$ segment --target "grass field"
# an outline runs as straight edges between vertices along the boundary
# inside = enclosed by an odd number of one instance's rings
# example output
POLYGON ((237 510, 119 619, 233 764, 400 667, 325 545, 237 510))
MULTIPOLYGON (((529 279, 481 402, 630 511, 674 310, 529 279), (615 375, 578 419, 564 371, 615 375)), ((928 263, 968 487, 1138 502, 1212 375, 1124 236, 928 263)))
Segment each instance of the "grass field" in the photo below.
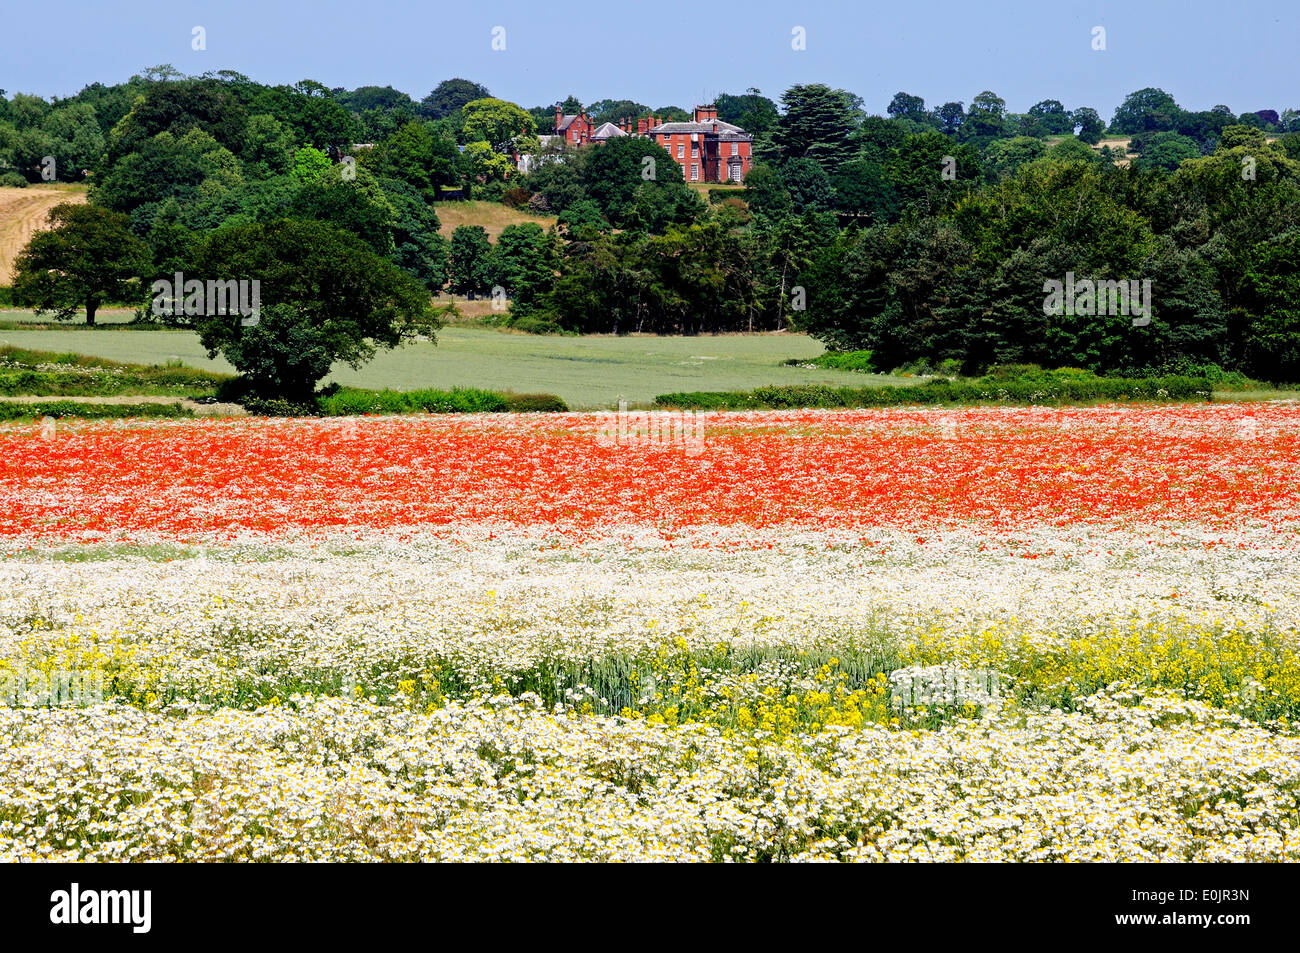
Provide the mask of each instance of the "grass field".
POLYGON ((0 285, 11 284, 13 261, 35 232, 44 227, 47 214, 52 207, 63 202, 85 203, 85 186, 58 184, 21 188, 0 187, 0 285))
MULTIPOLYGON (((380 355, 357 371, 338 368, 329 380, 356 387, 400 389, 467 387, 558 394, 575 410, 614 407, 621 398, 634 405, 648 403, 661 393, 706 390, 745 390, 769 384, 820 384, 860 387, 874 383, 905 383, 907 379, 781 365, 786 358, 811 358, 823 352, 821 344, 805 336, 790 334, 705 336, 693 338, 660 338, 648 336, 539 337, 471 327, 448 327, 439 333, 437 345, 419 342, 380 355)), ((37 350, 71 352, 145 364, 164 364, 173 359, 203 369, 226 372, 233 370, 224 360, 209 360, 193 332, 166 330, 119 331, 70 327, 50 330, 0 329, 0 343, 37 350)), ((11 320, 24 315, 14 312, 4 315, 11 320)), ((109 320, 124 320, 126 315, 109 315, 109 320)))
POLYGON ((456 227, 463 225, 479 225, 485 228, 493 242, 508 225, 533 222, 546 229, 556 222, 556 217, 531 213, 525 210, 513 209, 499 203, 482 201, 451 201, 437 203, 436 210, 440 223, 440 231, 443 236, 449 238, 456 227))

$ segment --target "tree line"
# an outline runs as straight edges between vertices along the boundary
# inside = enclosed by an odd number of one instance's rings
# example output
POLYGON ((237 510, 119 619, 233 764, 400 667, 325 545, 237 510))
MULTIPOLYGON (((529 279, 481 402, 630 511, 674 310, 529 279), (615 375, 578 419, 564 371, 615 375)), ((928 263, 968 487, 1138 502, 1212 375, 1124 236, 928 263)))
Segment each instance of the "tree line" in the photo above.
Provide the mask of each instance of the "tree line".
MULTIPOLYGON (((90 210, 58 212, 60 228, 94 231, 106 257, 83 255, 85 275, 65 266, 76 243, 39 234, 21 260, 14 296, 63 313, 144 290, 148 277, 203 267, 234 279, 267 268, 266 301, 297 308, 248 338, 261 340, 276 326, 301 343, 320 322, 334 322, 316 359, 364 360, 366 350, 342 343, 360 334, 382 346, 395 340, 356 315, 332 314, 289 296, 306 293, 269 259, 232 258, 237 240, 272 242, 306 262, 314 240, 386 277, 388 297, 359 292, 347 300, 398 321, 406 333, 432 333, 429 293, 505 294, 510 324, 535 331, 693 333, 804 328, 834 348, 870 351, 877 367, 954 361, 973 374, 995 363, 1025 362, 1123 372, 1211 363, 1278 380, 1300 377, 1296 230, 1300 227, 1300 134, 1295 111, 1185 111, 1161 89, 1138 90, 1123 101, 1107 127, 1094 110, 1045 100, 1016 115, 992 92, 928 109, 920 97, 898 92, 883 116, 868 115, 857 95, 818 84, 794 85, 773 102, 755 89, 718 98, 719 116, 754 133, 756 162, 741 190, 703 194, 684 183, 678 164, 659 145, 633 136, 583 150, 539 142, 555 114, 584 108, 574 98, 526 110, 465 79, 447 80, 420 101, 385 86, 333 91, 315 82, 270 87, 228 71, 188 79, 163 66, 117 86, 94 85, 64 101, 0 96, 0 181, 40 181, 43 155, 56 155, 58 178, 90 181, 90 210), (1150 321, 1084 307, 1054 316, 1044 309, 1044 284, 1069 275, 1088 281, 1151 281, 1150 321), (558 216, 556 226, 513 225, 492 242, 482 228, 464 227, 443 239, 436 210, 448 189, 558 216), (535 156, 530 173, 514 166, 520 152, 535 156)), ((586 107, 597 121, 652 112, 631 100, 604 100, 586 107)), ((688 119, 684 110, 660 106, 658 115, 688 119)))

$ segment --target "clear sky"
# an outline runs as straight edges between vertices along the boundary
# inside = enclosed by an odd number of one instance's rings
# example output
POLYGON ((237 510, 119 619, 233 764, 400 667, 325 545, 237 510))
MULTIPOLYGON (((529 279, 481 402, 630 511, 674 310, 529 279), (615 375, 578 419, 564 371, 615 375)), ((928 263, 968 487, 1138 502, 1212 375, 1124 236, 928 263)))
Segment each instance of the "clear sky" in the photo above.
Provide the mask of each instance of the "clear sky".
POLYGON ((690 105, 753 86, 773 98, 794 82, 824 82, 862 95, 870 112, 881 112, 898 89, 922 96, 930 107, 992 89, 1017 113, 1044 98, 1060 99, 1068 108, 1093 105, 1107 120, 1126 92, 1159 85, 1189 110, 1225 103, 1235 111, 1300 108, 1300 0, 918 0, 878 3, 867 0, 716 0, 710 5, 682 0, 458 0, 454 2, 229 0, 56 0, 0 0, 0 89, 68 96, 92 81, 114 83, 163 62, 189 74, 231 68, 268 84, 314 79, 328 86, 391 85, 420 99, 441 79, 460 75, 484 84, 496 95, 532 107, 574 94, 585 103, 604 98, 627 98, 653 106, 690 105), (192 50, 193 27, 206 30, 206 50, 192 50), (1105 27, 1106 50, 1092 49, 1095 26, 1105 27), (805 29, 806 50, 792 49, 793 28, 805 29), (492 49, 494 27, 504 27, 504 50, 492 49))

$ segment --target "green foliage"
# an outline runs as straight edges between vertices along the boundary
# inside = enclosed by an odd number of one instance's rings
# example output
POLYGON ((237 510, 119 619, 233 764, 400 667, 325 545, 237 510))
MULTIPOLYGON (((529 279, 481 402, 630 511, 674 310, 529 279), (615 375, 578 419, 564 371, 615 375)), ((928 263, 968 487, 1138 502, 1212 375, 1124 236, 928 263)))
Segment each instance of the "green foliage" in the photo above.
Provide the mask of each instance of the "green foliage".
POLYGON ((511 301, 511 317, 519 318, 528 315, 534 308, 538 299, 550 290, 553 283, 556 253, 554 238, 543 231, 539 225, 530 222, 506 226, 500 235, 490 257, 489 267, 494 283, 504 288, 511 301))
POLYGON ((500 182, 513 173, 515 168, 510 156, 498 150, 486 141, 471 141, 465 145, 462 154, 462 162, 465 173, 471 181, 476 180, 482 182, 500 182))
POLYGON ((585 199, 568 206, 558 217, 558 223, 571 228, 590 228, 602 231, 607 231, 610 227, 602 214, 599 206, 593 200, 585 199))
POLYGON ((297 403, 308 403, 316 383, 339 360, 355 367, 372 357, 378 347, 390 348, 416 335, 431 335, 440 322, 433 315, 427 290, 384 258, 377 257, 363 242, 323 223, 290 220, 226 227, 208 236, 195 258, 196 273, 222 276, 222 280, 259 279, 262 307, 259 321, 247 325, 236 316, 203 315, 194 322, 210 357, 220 352, 250 381, 257 396, 282 397, 297 403))
POLYGON ((426 201, 436 201, 438 187, 456 185, 461 181, 459 170, 459 152, 453 139, 436 135, 428 124, 411 121, 405 124, 371 150, 363 151, 358 160, 380 176, 398 179, 413 187, 426 201))
POLYGON ((863 157, 844 163, 831 181, 834 191, 833 201, 837 210, 857 215, 866 215, 873 224, 895 220, 900 212, 901 200, 883 165, 873 160, 863 157))
POLYGON ((816 162, 829 174, 837 171, 840 165, 852 157, 853 147, 850 138, 857 125, 849 94, 821 84, 794 85, 781 96, 784 114, 780 116, 772 135, 773 145, 782 162, 804 157, 816 162))
MULTIPOLYGON (((620 100, 602 99, 588 105, 588 112, 593 122, 598 126, 605 122, 614 122, 631 117, 643 117, 650 111, 650 107, 630 100, 620 100)), ((553 108, 543 122, 538 123, 538 132, 549 132, 553 122, 553 108)))
POLYGON ((483 226, 459 226, 452 232, 449 255, 449 289, 452 293, 473 296, 487 293, 490 289, 492 282, 491 243, 483 226))
POLYGON ((1080 107, 1071 112, 1072 127, 1079 140, 1088 145, 1096 145, 1100 140, 1105 130, 1105 124, 1095 109, 1088 107, 1080 107))
POLYGON ((512 412, 567 412, 569 408, 565 402, 557 396, 549 394, 518 394, 511 392, 505 392, 508 409, 512 412))
POLYGON ((405 93, 394 89, 390 86, 364 86, 353 90, 332 90, 332 98, 349 112, 357 116, 360 127, 359 135, 363 141, 373 143, 389 137, 404 124, 416 118, 420 106, 405 93))
POLYGON ((983 159, 985 167, 996 176, 1000 178, 1013 174, 1022 166, 1047 154, 1047 147, 1040 139, 1023 136, 1016 138, 996 140, 986 148, 983 159))
POLYGON ((975 96, 972 100, 961 129, 962 138, 968 140, 985 140, 1006 135, 1009 129, 1006 114, 1006 102, 991 91, 985 90, 975 96))
POLYGON ((663 236, 626 233, 617 237, 579 228, 570 234, 562 256, 561 273, 552 290, 538 301, 539 316, 569 330, 584 333, 693 333, 754 329, 771 320, 762 310, 755 281, 754 240, 730 234, 717 220, 694 225, 669 227, 663 236))
POLYGON ((1300 230, 1293 230, 1278 238, 1255 247, 1245 277, 1245 299, 1254 319, 1250 324, 1246 339, 1248 368, 1255 376, 1272 381, 1300 382, 1300 230))
POLYGON ((242 150, 248 118, 247 108, 230 86, 215 79, 171 80, 149 84, 127 114, 114 127, 107 143, 106 163, 109 168, 124 156, 141 150, 147 141, 165 133, 178 141, 196 129, 220 146, 236 154, 242 150))
POLYGON ((886 172, 899 201, 916 212, 931 214, 944 210, 980 183, 983 173, 977 151, 969 144, 956 145, 947 137, 934 131, 906 136, 897 148, 892 151, 885 163, 886 172), (955 175, 946 179, 942 173, 949 165, 950 158, 955 175))
POLYGON ((890 117, 897 119, 909 119, 920 122, 927 122, 930 114, 926 111, 924 98, 899 91, 893 97, 886 110, 890 117))
POLYGON ((6 345, 0 347, 0 394, 42 396, 111 396, 125 394, 156 394, 197 397, 209 395, 227 376, 182 366, 145 365, 119 362, 69 353, 30 350, 6 345))
POLYGON ((759 90, 751 87, 744 94, 734 95, 725 93, 718 96, 714 102, 721 120, 738 126, 752 135, 760 135, 772 131, 779 121, 780 115, 775 103, 761 94, 759 90))
MULTIPOLYGON (((580 201, 594 201, 588 197, 584 183, 586 178, 585 169, 587 158, 594 154, 594 150, 571 150, 563 156, 563 161, 545 161, 526 178, 525 184, 534 193, 543 197, 547 208, 559 215, 580 201)), ((599 203, 595 203, 600 215, 605 213, 599 203)))
POLYGON ((1136 149, 1132 143, 1131 148, 1141 154, 1137 164, 1139 168, 1150 169, 1159 169, 1169 172, 1176 171, 1183 160, 1201 157, 1201 149, 1194 139, 1171 132, 1160 132, 1146 137, 1136 149))
POLYGON ((662 147, 648 139, 626 137, 612 140, 589 154, 578 172, 584 196, 595 202, 610 223, 616 227, 661 232, 670 224, 685 224, 695 220, 705 206, 697 194, 685 185, 680 167, 662 147))
POLYGON ((1291 132, 1279 138, 1278 145, 1282 147, 1288 158, 1300 161, 1300 132, 1291 132))
POLYGON ((273 417, 286 417, 315 416, 319 409, 315 401, 309 400, 305 402, 297 402, 281 398, 265 398, 253 396, 245 396, 243 400, 243 407, 247 413, 258 416, 273 417))
POLYGON ((374 198, 384 206, 386 214, 384 225, 387 236, 385 252, 387 258, 432 291, 438 292, 448 280, 449 243, 439 232, 440 223, 435 211, 415 189, 404 181, 383 178, 376 183, 383 196, 374 198))
POLYGON ((254 395, 286 395, 287 399, 305 403, 313 391, 316 383, 327 375, 341 348, 327 329, 313 323, 305 310, 289 302, 264 306, 257 322, 241 329, 241 333, 233 334, 212 327, 215 321, 205 322, 200 331, 205 345, 215 354, 214 342, 219 342, 222 355, 239 371, 254 395))
POLYGON ((1096 164, 1099 160, 1098 154, 1081 138, 1067 136, 1049 148, 1046 153, 1048 157, 1058 162, 1081 162, 1089 164, 1096 164))
POLYGON ((304 184, 314 183, 326 176, 332 167, 329 157, 322 151, 309 146, 298 149, 293 155, 292 162, 292 173, 295 179, 304 184))
POLYGON ((1172 96, 1160 89, 1148 87, 1128 95, 1116 110, 1111 122, 1111 128, 1117 133, 1130 135, 1148 131, 1167 131, 1175 128, 1180 111, 1172 96))
POLYGON ((729 199, 738 199, 744 202, 747 198, 745 189, 732 187, 719 187, 707 189, 708 202, 710 205, 719 204, 729 199))
POLYGON ((808 158, 796 158, 785 163, 781 170, 781 179, 790 197, 792 209, 797 213, 828 211, 834 202, 834 194, 831 178, 820 164, 808 158))
POLYGON ((551 412, 563 412, 569 409, 560 398, 546 394, 516 394, 468 388, 454 388, 450 390, 370 391, 342 387, 335 393, 320 399, 318 409, 322 416, 352 416, 372 414, 445 413, 551 412))
MULTIPOLYGON (((483 98, 468 102, 462 108, 462 137, 465 142, 486 142, 496 151, 504 153, 519 140, 533 138, 537 130, 535 121, 527 112, 512 103, 494 98, 483 98)), ((529 151, 531 146, 524 142, 524 151, 529 151)))
POLYGON ((829 351, 814 358, 805 360, 797 358, 788 359, 785 363, 792 366, 806 366, 862 373, 877 373, 872 352, 868 350, 859 351, 829 351))
POLYGON ((245 143, 244 161, 249 177, 260 179, 289 173, 294 167, 293 131, 273 116, 266 114, 250 116, 245 132, 245 143))
POLYGON ((83 103, 75 103, 54 108, 42 119, 41 130, 48 138, 46 147, 55 159, 58 178, 63 181, 79 181, 96 163, 105 146, 105 141, 93 106, 83 103))
POLYGON ((1073 135, 1077 119, 1068 111, 1060 101, 1048 99, 1038 102, 1029 108, 1028 115, 1033 117, 1042 134, 1050 136, 1059 135, 1073 135))
POLYGON ((468 102, 488 98, 490 94, 486 87, 463 78, 453 78, 439 83, 421 102, 419 107, 421 114, 431 119, 442 119, 460 111, 468 102))
POLYGON ((785 185, 783 177, 779 169, 767 163, 756 163, 746 177, 745 197, 750 211, 761 217, 776 220, 786 217, 793 212, 793 199, 785 185))

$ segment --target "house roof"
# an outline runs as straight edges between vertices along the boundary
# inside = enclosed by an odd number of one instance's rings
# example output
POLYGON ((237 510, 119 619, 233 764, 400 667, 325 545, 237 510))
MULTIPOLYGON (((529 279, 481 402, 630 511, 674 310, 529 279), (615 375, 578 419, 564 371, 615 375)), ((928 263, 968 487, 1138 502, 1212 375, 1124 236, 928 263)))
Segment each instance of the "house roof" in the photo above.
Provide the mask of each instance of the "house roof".
POLYGON ((626 132, 613 123, 605 122, 593 131, 590 138, 595 139, 603 139, 626 136, 626 132))
POLYGON ((557 128, 557 131, 562 132, 568 129, 569 126, 576 120, 580 119, 581 115, 562 115, 561 120, 557 128))
POLYGON ((706 122, 667 122, 649 130, 653 134, 664 134, 697 133, 715 135, 720 139, 731 140, 751 140, 751 136, 739 127, 720 120, 710 120, 706 122))

